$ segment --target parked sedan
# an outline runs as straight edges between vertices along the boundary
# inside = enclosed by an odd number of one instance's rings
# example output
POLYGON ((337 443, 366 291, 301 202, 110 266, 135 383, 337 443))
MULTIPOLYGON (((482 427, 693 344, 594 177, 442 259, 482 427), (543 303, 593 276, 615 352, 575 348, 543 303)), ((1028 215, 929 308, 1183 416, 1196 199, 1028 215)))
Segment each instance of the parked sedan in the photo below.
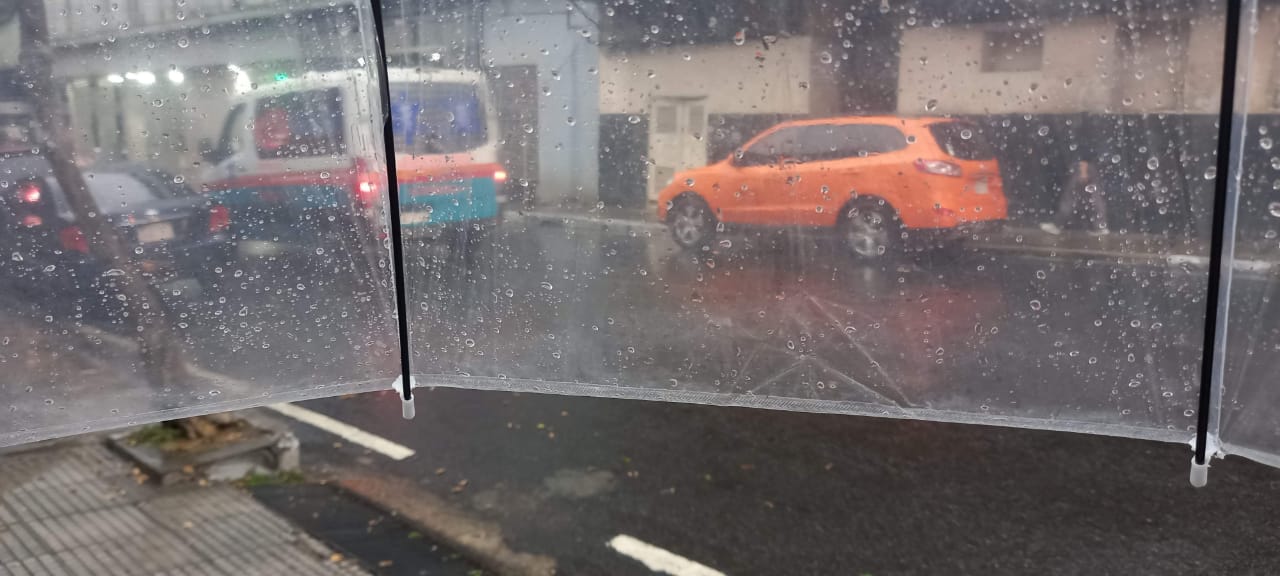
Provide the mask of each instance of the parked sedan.
MULTIPOLYGON (((149 283, 157 286, 182 279, 195 279, 207 287, 218 279, 217 267, 230 261, 229 212, 192 191, 179 178, 133 165, 86 170, 83 175, 97 209, 117 231, 124 244, 126 254, 149 283)), ((0 278, 32 297, 44 298, 65 304, 86 298, 106 301, 113 297, 112 286, 123 273, 98 257, 90 246, 102 240, 89 236, 77 221, 68 197, 58 185, 46 160, 38 155, 0 156, 0 242, 12 253, 2 260, 0 278)))

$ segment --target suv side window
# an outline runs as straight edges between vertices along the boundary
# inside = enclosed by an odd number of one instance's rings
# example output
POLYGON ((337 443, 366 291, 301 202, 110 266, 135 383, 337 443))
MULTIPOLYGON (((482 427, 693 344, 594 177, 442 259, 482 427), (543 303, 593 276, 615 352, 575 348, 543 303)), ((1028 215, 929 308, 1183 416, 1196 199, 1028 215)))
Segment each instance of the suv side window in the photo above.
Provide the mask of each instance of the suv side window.
POLYGON ((803 152, 804 140, 804 130, 800 127, 788 127, 779 129, 756 142, 743 152, 743 156, 737 164, 744 166, 756 166, 776 163, 779 157, 794 158, 799 159, 803 152))
POLYGON ((875 124, 826 124, 805 127, 801 138, 801 152, 794 158, 804 162, 827 161, 849 158, 865 157, 900 150, 907 146, 905 135, 899 130, 891 126, 875 124))
POLYGON ((253 129, 255 145, 260 158, 314 157, 340 153, 345 147, 340 90, 335 88, 300 92, 292 92, 258 100, 253 129))
POLYGON ((875 124, 853 124, 840 126, 836 132, 839 142, 836 144, 840 158, 864 157, 891 152, 903 149, 907 146, 906 137, 899 129, 891 126, 875 124))

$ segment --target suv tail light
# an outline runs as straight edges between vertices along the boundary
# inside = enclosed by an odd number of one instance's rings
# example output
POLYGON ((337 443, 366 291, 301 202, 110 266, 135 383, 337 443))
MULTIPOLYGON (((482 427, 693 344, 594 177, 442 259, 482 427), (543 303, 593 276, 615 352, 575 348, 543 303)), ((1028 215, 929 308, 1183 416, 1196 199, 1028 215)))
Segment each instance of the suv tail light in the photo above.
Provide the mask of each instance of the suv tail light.
POLYGON ((916 169, 923 173, 953 177, 960 177, 962 174, 961 168, 957 165, 952 163, 940 160, 934 160, 918 159, 913 162, 916 169))
POLYGON ((216 233, 226 231, 230 226, 230 215, 227 206, 215 205, 210 208, 208 222, 208 233, 216 233))
POLYGON ((72 225, 64 228, 59 232, 59 237, 63 250, 70 252, 77 252, 87 254, 89 251, 87 240, 82 231, 78 226, 72 225))
POLYGON ((49 209, 45 192, 41 185, 38 181, 27 181, 19 184, 12 191, 12 211, 24 227, 31 228, 43 225, 49 209))
POLYGON ((40 203, 43 197, 43 191, 37 182, 27 182, 20 185, 17 189, 17 199, 19 203, 32 205, 40 203))

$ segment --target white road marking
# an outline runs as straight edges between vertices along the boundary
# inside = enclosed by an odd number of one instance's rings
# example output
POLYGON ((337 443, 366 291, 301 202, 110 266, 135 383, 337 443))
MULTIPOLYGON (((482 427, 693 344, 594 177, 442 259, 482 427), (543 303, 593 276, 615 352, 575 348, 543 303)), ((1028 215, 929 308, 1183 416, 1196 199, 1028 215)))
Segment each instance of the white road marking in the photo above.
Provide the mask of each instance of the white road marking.
POLYGON ((384 455, 394 460, 403 460, 414 455, 415 451, 402 445, 365 431, 320 413, 295 405, 286 403, 266 406, 266 408, 309 425, 316 427, 354 443, 384 455))
POLYGON ((654 572, 669 574, 673 576, 725 576, 724 573, 687 559, 627 535, 623 534, 615 537, 608 542, 609 546, 619 553, 638 561, 654 572))

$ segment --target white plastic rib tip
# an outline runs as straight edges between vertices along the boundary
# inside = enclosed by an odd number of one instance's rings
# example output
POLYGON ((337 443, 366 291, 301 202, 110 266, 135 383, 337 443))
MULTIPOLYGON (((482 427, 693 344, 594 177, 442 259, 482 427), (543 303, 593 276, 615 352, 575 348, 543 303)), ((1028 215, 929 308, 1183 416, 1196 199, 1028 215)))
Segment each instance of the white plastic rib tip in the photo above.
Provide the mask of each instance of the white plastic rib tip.
POLYGON ((402 417, 407 420, 413 420, 416 414, 416 410, 414 400, 412 394, 412 390, 416 385, 416 380, 410 376, 409 381, 409 386, 410 394, 408 399, 405 399, 404 380, 402 375, 393 382, 392 387, 397 393, 401 399, 402 403, 402 417))
POLYGON ((1190 482, 1193 487, 1198 488, 1202 488, 1207 484, 1207 480, 1210 463, 1210 458, 1206 456, 1206 460, 1204 464, 1197 464, 1194 455, 1191 462, 1190 477, 1190 482))

